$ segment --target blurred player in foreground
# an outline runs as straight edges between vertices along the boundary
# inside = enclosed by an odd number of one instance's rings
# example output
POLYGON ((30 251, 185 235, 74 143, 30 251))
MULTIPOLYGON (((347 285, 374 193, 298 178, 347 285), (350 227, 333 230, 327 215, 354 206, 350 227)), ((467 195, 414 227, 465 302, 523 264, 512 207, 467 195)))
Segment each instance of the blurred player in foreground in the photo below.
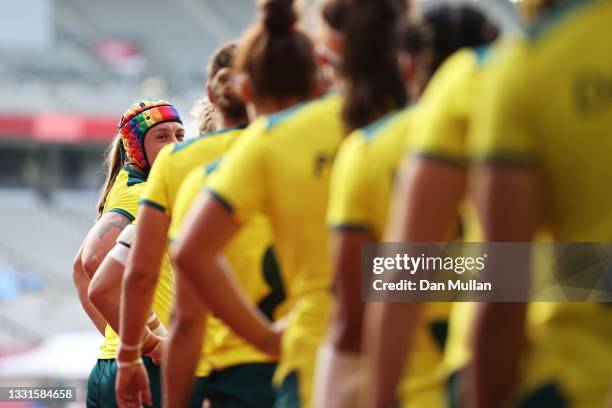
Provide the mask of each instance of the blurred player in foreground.
MULTIPOLYGON (((359 255, 362 243, 382 240, 387 222, 388 208, 398 167, 402 158, 420 136, 421 124, 426 102, 417 102, 423 89, 433 74, 446 58, 462 47, 479 45, 488 41, 485 31, 495 32, 484 15, 472 8, 443 6, 430 9, 422 18, 422 23, 404 21, 397 39, 399 56, 390 60, 388 70, 401 73, 400 84, 405 86, 408 98, 414 104, 402 110, 397 110, 353 133, 343 145, 336 162, 332 179, 332 194, 329 212, 329 221, 335 232, 337 270, 344 278, 339 279, 340 288, 344 287, 346 299, 353 300, 342 302, 336 320, 343 346, 347 344, 360 345, 362 312, 361 291, 358 284, 360 274, 359 255)), ((414 356, 407 367, 395 354, 390 354, 388 360, 381 361, 372 375, 374 384, 394 377, 392 384, 375 397, 385 401, 379 402, 383 407, 398 398, 404 406, 441 406, 444 400, 441 367, 449 305, 444 303, 429 304, 425 317, 418 324, 415 335, 414 356), (394 391, 403 369, 404 373, 399 389, 394 391)), ((372 78, 392 78, 391 72, 377 74, 372 78)), ((366 341, 379 335, 365 330, 366 341)))
MULTIPOLYGON (((400 174, 398 202, 394 205, 396 217, 390 217, 386 234, 388 241, 419 242, 442 242, 457 238, 458 214, 462 213, 464 228, 463 239, 471 239, 474 217, 463 209, 466 169, 466 142, 473 115, 477 110, 477 81, 482 57, 486 49, 484 45, 496 37, 496 30, 493 24, 480 13, 469 7, 446 7, 428 12, 424 18, 425 24, 430 26, 433 34, 428 46, 432 51, 431 72, 436 72, 420 100, 407 145, 408 154, 400 174), (461 47, 465 48, 446 59, 461 47)), ((425 339, 435 334, 439 340, 444 340, 446 331, 440 320, 443 304, 430 304, 424 310, 424 320, 419 316, 420 305, 413 303, 373 303, 368 306, 368 317, 365 327, 367 353, 370 361, 369 368, 372 372, 372 384, 366 406, 386 406, 394 400, 396 393, 409 401, 420 387, 424 398, 428 394, 437 400, 436 405, 444 404, 445 398, 440 389, 440 381, 443 374, 441 365, 429 380, 429 393, 427 381, 410 383, 410 376, 423 356, 421 350, 425 339), (423 325, 429 320, 432 325, 423 331, 423 325), (397 389, 403 370, 405 379, 397 389)), ((440 354, 429 363, 439 362, 440 354)), ((427 400, 421 400, 423 406, 428 406, 427 400)), ((451 319, 451 327, 456 323, 451 319)))
MULTIPOLYGON (((536 20, 529 26, 528 37, 514 40, 499 58, 491 75, 486 77, 486 88, 496 90, 485 95, 471 145, 477 171, 474 181, 486 241, 495 242, 530 242, 541 231, 549 232, 554 242, 609 242, 612 235, 611 191, 608 187, 612 157, 612 98, 609 90, 612 83, 612 56, 607 39, 612 37, 612 1, 549 1, 539 3, 536 20)), ((612 376, 612 309, 604 303, 552 303, 480 303, 473 335, 475 351, 472 404, 477 407, 495 407, 503 405, 561 407, 604 407, 612 376)), ((526 274, 527 267, 516 272, 526 274)))
MULTIPOLYGON (((359 389, 363 382, 363 371, 360 364, 361 324, 362 307, 359 274, 360 244, 369 240, 371 235, 367 233, 368 225, 363 224, 364 208, 373 205, 370 191, 363 197, 356 190, 366 183, 365 173, 376 179, 377 172, 365 154, 358 158, 351 155, 363 153, 373 142, 372 134, 382 127, 407 103, 407 92, 399 69, 396 42, 397 23, 407 11, 401 1, 386 0, 378 2, 357 1, 349 11, 345 28, 344 68, 345 94, 343 117, 346 129, 353 132, 343 144, 334 165, 331 179, 329 221, 334 230, 332 259, 336 270, 334 289, 339 304, 335 311, 329 336, 329 344, 322 347, 318 356, 316 406, 340 407, 355 406, 359 389), (360 169, 361 165, 368 166, 370 170, 360 169)), ((403 139, 406 128, 397 130, 403 139)), ((385 179, 377 181, 377 185, 385 185, 385 179)))

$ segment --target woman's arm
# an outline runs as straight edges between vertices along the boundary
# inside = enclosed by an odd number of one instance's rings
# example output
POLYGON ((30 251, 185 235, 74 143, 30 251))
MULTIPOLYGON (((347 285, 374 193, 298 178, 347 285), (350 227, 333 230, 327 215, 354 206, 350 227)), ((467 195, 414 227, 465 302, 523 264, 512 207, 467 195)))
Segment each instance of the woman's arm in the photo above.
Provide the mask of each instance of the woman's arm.
MULTIPOLYGON (((450 239, 457 224, 458 206, 464 195, 466 177, 464 168, 426 159, 410 158, 408 166, 403 170, 395 200, 391 209, 385 242, 443 242, 450 239)), ((364 326, 365 346, 370 371, 372 375, 371 391, 366 402, 367 407, 386 407, 393 403, 396 395, 395 391, 406 360, 405 356, 410 354, 410 345, 422 311, 422 304, 414 302, 369 303, 364 326)))
MULTIPOLYGON (((88 293, 89 299, 115 332, 119 332, 120 328, 119 319, 119 297, 121 294, 121 280, 123 276, 124 265, 126 256, 129 252, 127 247, 122 243, 117 243, 104 259, 90 283, 88 293)), ((147 325, 149 329, 143 338, 147 340, 142 348, 143 354, 151 356, 155 362, 161 361, 161 348, 158 343, 165 334, 162 324, 155 314, 151 311, 147 325)), ((129 225, 119 236, 119 240, 125 239, 129 245, 131 240, 126 233, 130 227, 129 225)))
POLYGON ((233 330, 252 344, 268 354, 278 355, 280 345, 280 334, 273 329, 270 323, 248 299, 230 272, 219 261, 218 256, 224 247, 240 228, 239 222, 229 210, 216 198, 207 192, 195 202, 184 223, 185 227, 173 252, 173 261, 184 275, 200 301, 207 305, 214 314, 221 319, 233 330))
POLYGON ((104 335, 106 324, 106 320, 95 307, 88 298, 88 290, 91 279, 108 252, 114 245, 116 238, 121 232, 130 222, 124 215, 113 212, 107 212, 100 217, 88 233, 78 252, 73 264, 73 280, 82 306, 100 333, 104 335))
POLYGON ((362 326, 364 303, 361 298, 361 282, 360 277, 361 271, 360 256, 362 243, 376 241, 367 231, 340 231, 335 233, 332 238, 332 257, 335 273, 335 280, 334 285, 337 302, 337 308, 331 324, 330 333, 331 341, 336 349, 347 352, 359 353, 361 349, 362 326))
MULTIPOLYGON (((516 381, 520 354, 526 343, 525 330, 527 303, 500 303, 480 303, 474 327, 474 351, 472 403, 474 407, 503 406, 511 395, 516 381)), ((490 242, 528 242, 532 240, 539 221, 541 198, 539 179, 533 168, 507 165, 478 168, 475 173, 473 185, 479 187, 475 192, 475 199, 479 213, 483 222, 483 228, 486 240, 490 242)), ((516 272, 527 274, 529 269, 527 257, 522 267, 517 265, 516 272)))
POLYGON ((123 344, 132 345, 137 345, 144 334, 146 324, 149 317, 157 284, 159 279, 162 260, 163 256, 166 251, 167 233, 169 225, 169 217, 157 209, 143 205, 140 208, 134 234, 121 287, 120 326, 120 336, 123 344))
POLYGON ((122 279, 123 275, 123 265, 109 256, 106 256, 90 283, 88 291, 88 297, 91 302, 106 320, 113 330, 119 330, 119 309, 122 279))
POLYGON ((317 358, 317 363, 315 388, 317 397, 314 402, 316 406, 340 407, 355 406, 364 377, 361 363, 362 333, 362 325, 364 310, 364 303, 361 298, 361 278, 360 255, 362 243, 376 241, 364 228, 359 230, 347 229, 337 229, 332 238, 332 261, 335 279, 333 283, 336 306, 331 322, 328 334, 328 344, 323 345, 320 349, 317 358))
POLYGON ((102 215, 88 233, 81 251, 81 263, 85 271, 91 280, 105 256, 115 244, 115 240, 124 228, 131 223, 129 219, 123 215, 116 212, 107 212, 102 215))
POLYGON ((107 323, 105 319, 90 301, 88 295, 88 288, 90 283, 90 279, 86 273, 81 263, 82 251, 84 243, 83 243, 80 248, 73 263, 73 271, 72 275, 74 284, 81 304, 84 310, 99 332, 104 336, 107 323))
POLYGON ((170 329, 167 344, 167 352, 164 357, 163 374, 164 374, 166 403, 168 408, 180 408, 188 406, 193 388, 194 374, 200 359, 205 326, 208 312, 197 299, 186 283, 182 273, 179 269, 175 267, 177 282, 176 302, 171 316, 170 329))

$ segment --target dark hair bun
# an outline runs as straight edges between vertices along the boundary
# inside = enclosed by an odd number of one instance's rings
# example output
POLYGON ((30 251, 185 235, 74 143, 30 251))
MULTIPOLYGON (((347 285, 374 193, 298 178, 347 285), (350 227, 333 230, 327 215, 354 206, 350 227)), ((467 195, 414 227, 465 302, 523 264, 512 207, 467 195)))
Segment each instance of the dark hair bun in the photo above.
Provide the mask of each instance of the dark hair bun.
POLYGON ((333 29, 340 32, 342 31, 347 20, 349 4, 349 0, 326 0, 321 9, 321 14, 326 24, 333 29))
POLYGON ((263 15, 263 24, 271 34, 281 34, 290 32, 297 21, 297 16, 293 4, 293 0, 264 0, 261 6, 261 8, 263 15))
POLYGON ((211 81, 217 73, 220 70, 227 67, 234 67, 234 61, 237 50, 237 44, 234 42, 228 42, 216 50, 211 56, 209 60, 208 69, 209 81, 211 81))

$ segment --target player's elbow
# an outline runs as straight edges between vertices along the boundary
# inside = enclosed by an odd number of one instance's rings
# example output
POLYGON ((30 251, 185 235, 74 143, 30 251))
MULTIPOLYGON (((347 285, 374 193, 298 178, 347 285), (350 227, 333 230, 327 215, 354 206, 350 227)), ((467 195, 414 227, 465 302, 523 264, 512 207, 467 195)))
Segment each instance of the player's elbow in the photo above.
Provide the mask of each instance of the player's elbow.
POLYGON ((91 279, 94 275, 100 265, 101 261, 98 255, 90 254, 92 255, 83 256, 81 259, 81 264, 83 269, 87 276, 91 279))
POLYGON ((80 255, 73 261, 72 270, 72 276, 73 282, 76 288, 81 287, 87 281, 84 269, 81 260, 80 255))
POLYGON ((94 279, 90 284, 88 288, 87 294, 90 301, 98 310, 104 310, 104 305, 108 304, 110 295, 110 291, 102 285, 100 284, 94 279))
POLYGON ((194 265, 203 265, 213 257, 206 248, 199 247, 195 245, 191 245, 188 243, 183 242, 173 247, 171 254, 171 258, 174 266, 182 273, 188 276, 194 265))
POLYGON ((170 318, 170 326, 172 331, 181 335, 188 335, 197 331, 203 330, 204 322, 204 318, 203 313, 196 312, 197 308, 183 308, 179 306, 174 308, 170 318))
POLYGON ((154 290, 157 284, 159 276, 159 270, 150 267, 146 264, 137 259, 131 262, 126 270, 123 283, 126 287, 126 290, 134 291, 134 293, 139 293, 143 291, 147 291, 154 290))

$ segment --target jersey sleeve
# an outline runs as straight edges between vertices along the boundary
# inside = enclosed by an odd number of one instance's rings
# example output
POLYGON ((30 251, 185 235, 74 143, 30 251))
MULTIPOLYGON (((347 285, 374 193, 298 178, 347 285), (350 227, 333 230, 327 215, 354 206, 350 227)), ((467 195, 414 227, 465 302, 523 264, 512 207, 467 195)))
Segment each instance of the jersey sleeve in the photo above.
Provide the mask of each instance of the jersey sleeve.
POLYGON ((201 193, 205 183, 206 173, 204 166, 198 166, 189 173, 180 187, 176 197, 173 214, 168 234, 168 237, 170 241, 174 240, 178 235, 182 226, 184 219, 195 200, 201 193))
POLYGON ((263 120, 258 123, 251 125, 233 146, 215 170, 208 178, 205 188, 225 207, 235 215, 242 222, 248 220, 254 213, 265 212, 263 199, 266 189, 266 146, 267 136, 265 132, 267 121, 263 120))
POLYGON ((332 171, 330 183, 330 193, 327 216, 327 222, 330 228, 342 230, 353 229, 359 230, 369 228, 372 224, 367 206, 372 198, 368 194, 367 184, 365 178, 367 174, 365 167, 367 162, 366 157, 367 148, 366 143, 360 131, 356 131, 344 142, 337 155, 332 171))
POLYGON ((471 50, 462 50, 449 58, 433 77, 425 92, 419 105, 419 118, 416 122, 414 136, 410 142, 410 149, 415 155, 462 165, 467 162, 466 143, 466 135, 473 91, 473 85, 475 73, 475 58, 471 50))
POLYGON ((172 150, 174 145, 170 145, 163 148, 159 153, 152 167, 147 181, 147 185, 140 200, 140 205, 145 205, 163 212, 168 216, 171 204, 170 200, 167 181, 167 177, 171 176, 169 167, 172 156, 171 157, 172 150))
POLYGON ((141 195, 145 187, 146 183, 141 183, 129 186, 126 185, 116 190, 113 194, 108 196, 108 201, 106 205, 107 210, 104 212, 114 212, 122 214, 132 222, 135 220, 138 209, 138 203, 141 195))
POLYGON ((483 94, 481 103, 482 109, 474 118, 473 132, 470 136, 469 152, 474 161, 478 162, 527 164, 533 161, 535 154, 535 141, 532 133, 533 125, 529 109, 529 92, 527 59, 523 57, 526 50, 518 40, 515 45, 490 66, 483 78, 483 86, 494 91, 483 94))

